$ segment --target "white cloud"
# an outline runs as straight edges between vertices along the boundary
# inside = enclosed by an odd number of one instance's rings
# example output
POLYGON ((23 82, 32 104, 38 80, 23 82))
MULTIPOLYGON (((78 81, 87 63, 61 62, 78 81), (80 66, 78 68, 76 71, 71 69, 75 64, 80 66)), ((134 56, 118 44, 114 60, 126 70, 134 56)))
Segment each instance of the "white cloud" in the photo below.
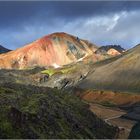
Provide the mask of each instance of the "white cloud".
POLYGON ((7 47, 12 48, 20 47, 35 40, 36 39, 53 32, 66 32, 80 37, 81 38, 87 39, 98 45, 115 44, 119 44, 123 46, 124 47, 133 47, 135 44, 140 43, 140 37, 139 39, 140 33, 140 21, 139 14, 140 16, 140 11, 120 11, 122 12, 115 13, 102 16, 95 16, 79 18, 76 19, 71 21, 66 21, 65 19, 61 19, 57 18, 52 19, 48 17, 39 21, 36 24, 32 21, 27 22, 26 24, 22 26, 21 30, 17 30, 15 29, 10 32, 8 30, 2 31, 4 32, 0 34, 0 43, 5 45, 3 46, 7 47), (2 36, 5 35, 7 36, 2 36))
POLYGON ((99 17, 95 17, 85 18, 79 21, 78 19, 74 21, 69 25, 65 26, 64 30, 74 34, 78 35, 83 38, 86 38, 90 40, 99 45, 108 44, 119 44, 126 48, 128 47, 132 47, 138 43, 140 42, 140 37, 139 39, 140 34, 139 29, 140 31, 140 21, 139 14, 140 16, 140 11, 133 11, 129 12, 123 11, 118 13, 117 13, 99 17), (80 26, 79 24, 80 21, 80 26))
POLYGON ((114 14, 114 18, 113 16, 111 23, 110 21, 108 28, 107 26, 107 31, 109 31, 113 29, 116 25, 117 24, 120 17, 120 16, 116 14, 115 16, 114 14))

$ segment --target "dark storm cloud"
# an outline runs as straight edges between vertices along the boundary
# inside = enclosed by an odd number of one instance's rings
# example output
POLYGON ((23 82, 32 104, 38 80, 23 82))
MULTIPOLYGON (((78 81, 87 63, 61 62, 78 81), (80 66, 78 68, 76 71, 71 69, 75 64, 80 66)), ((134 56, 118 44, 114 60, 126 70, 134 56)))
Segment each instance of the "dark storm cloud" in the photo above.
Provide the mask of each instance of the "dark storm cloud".
POLYGON ((140 1, 78 1, 20 1, 10 2, 6 1, 4 2, 0 1, 0 43, 6 47, 13 49, 20 47, 30 42, 47 34, 54 32, 62 31, 70 33, 89 40, 100 45, 106 43, 106 44, 111 43, 115 43, 130 47, 139 41, 138 36, 140 36, 138 32, 139 27, 140 23, 139 17, 140 13, 139 9, 140 5, 140 1), (127 39, 130 41, 128 45, 127 39), (132 35, 129 35, 131 31, 132 35))
POLYGON ((3 26, 17 26, 19 23, 21 26, 22 22, 24 22, 28 21, 31 17, 35 15, 39 12, 40 12, 41 8, 41 4, 39 2, 35 3, 31 2, 20 2, 18 1, 14 2, 10 1, 12 2, 4 1, 6 2, 0 2, 0 24, 1 28, 3 26))
POLYGON ((104 15, 106 14, 115 12, 125 10, 129 11, 135 9, 139 9, 140 5, 140 2, 136 1, 135 2, 129 1, 122 1, 124 2, 117 1, 111 2, 113 1, 103 1, 105 2, 99 1, 52 1, 53 2, 47 1, 22 1, 18 1, 12 2, 14 1, 8 2, 9 1, 2 2, 1 0, 0 5, 0 26, 21 26, 18 24, 23 24, 27 22, 29 20, 37 16, 39 17, 35 20, 42 20, 46 17, 52 18, 56 17, 65 18, 66 20, 70 19, 83 17, 86 16, 91 16, 104 15))
POLYGON ((124 10, 128 11, 132 10, 136 9, 135 10, 140 8, 140 2, 136 1, 135 2, 129 1, 113 1, 84 1, 78 2, 80 1, 74 2, 69 2, 63 1, 61 2, 55 2, 52 7, 55 8, 54 14, 61 17, 74 18, 75 16, 75 18, 79 17, 88 16, 95 15, 93 16, 104 15, 109 13, 113 13, 115 12, 124 10))

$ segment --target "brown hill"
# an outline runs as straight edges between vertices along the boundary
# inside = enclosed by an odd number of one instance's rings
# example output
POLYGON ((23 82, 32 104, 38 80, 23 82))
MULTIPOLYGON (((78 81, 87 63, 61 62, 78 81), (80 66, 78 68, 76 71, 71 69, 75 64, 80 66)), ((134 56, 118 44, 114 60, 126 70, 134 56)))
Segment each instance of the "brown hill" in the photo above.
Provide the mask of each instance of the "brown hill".
POLYGON ((86 88, 88 89, 90 88, 99 89, 114 90, 119 91, 136 92, 140 92, 140 68, 140 45, 137 45, 137 46, 130 50, 126 52, 122 55, 105 60, 102 61, 93 65, 91 73, 89 74, 87 78, 82 81, 79 86, 82 88, 86 88))

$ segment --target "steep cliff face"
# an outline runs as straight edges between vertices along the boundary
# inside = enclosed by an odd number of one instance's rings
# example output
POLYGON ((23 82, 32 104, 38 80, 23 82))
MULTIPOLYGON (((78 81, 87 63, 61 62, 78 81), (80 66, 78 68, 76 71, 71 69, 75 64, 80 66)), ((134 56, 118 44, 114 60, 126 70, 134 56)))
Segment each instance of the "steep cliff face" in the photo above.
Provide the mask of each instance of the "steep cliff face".
POLYGON ((38 66, 50 66, 57 67, 61 66, 75 62, 79 61, 83 59, 88 56, 90 56, 94 53, 97 48, 98 47, 93 44, 89 43, 88 41, 82 40, 77 37, 64 33, 55 33, 46 36, 33 42, 32 43, 25 46, 14 51, 8 52, 10 53, 0 55, 0 68, 10 68, 8 69, 15 68, 20 69, 29 67, 38 66))

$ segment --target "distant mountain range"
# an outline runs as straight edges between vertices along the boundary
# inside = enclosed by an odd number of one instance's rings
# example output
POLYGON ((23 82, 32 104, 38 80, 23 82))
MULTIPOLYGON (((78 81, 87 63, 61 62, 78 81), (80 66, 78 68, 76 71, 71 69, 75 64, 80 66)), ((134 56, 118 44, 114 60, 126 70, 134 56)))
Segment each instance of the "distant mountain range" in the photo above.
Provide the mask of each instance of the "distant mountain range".
POLYGON ((118 55, 126 51, 125 50, 124 48, 123 48, 119 45, 105 45, 107 46, 102 46, 95 51, 96 54, 105 54, 114 55, 112 56, 117 55, 118 55))
POLYGON ((8 49, 3 47, 3 46, 0 45, 0 54, 5 53, 10 51, 12 51, 8 49))

